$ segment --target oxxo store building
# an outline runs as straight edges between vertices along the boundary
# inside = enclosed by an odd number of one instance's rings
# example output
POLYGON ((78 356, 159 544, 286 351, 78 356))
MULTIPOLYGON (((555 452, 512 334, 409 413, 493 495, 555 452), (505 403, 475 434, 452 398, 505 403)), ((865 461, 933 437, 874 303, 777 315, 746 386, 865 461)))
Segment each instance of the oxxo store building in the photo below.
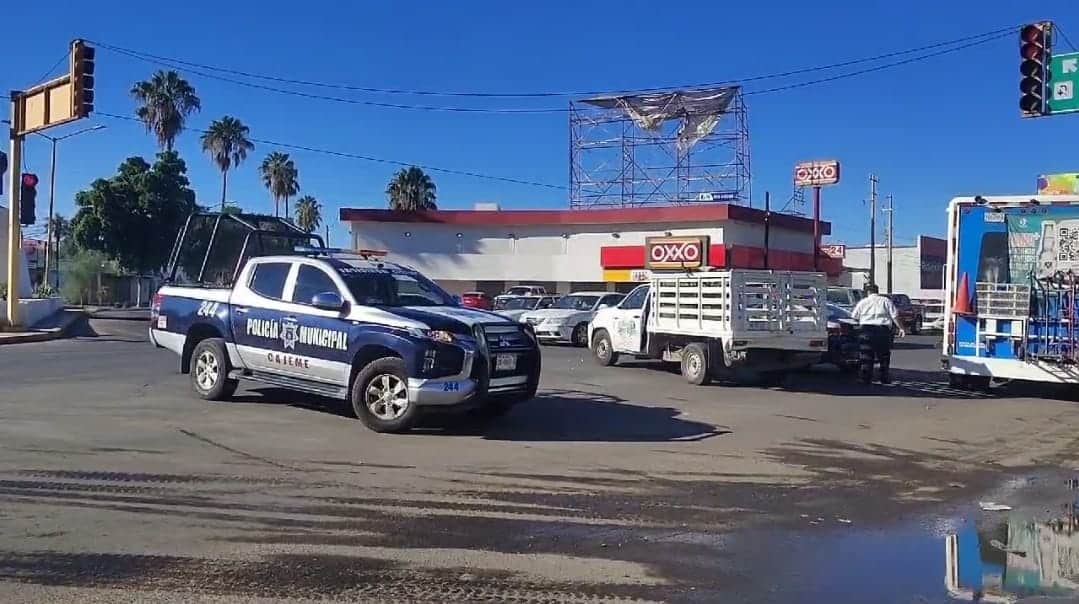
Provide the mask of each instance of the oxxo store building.
MULTIPOLYGON (((341 209, 339 218, 350 225, 353 248, 387 250, 392 260, 411 265, 453 293, 480 291, 495 295, 518 283, 540 285, 560 294, 583 290, 628 291, 651 275, 646 266, 646 238, 667 237, 676 245, 659 247, 670 257, 661 260, 697 263, 684 255, 702 252, 681 244, 691 240, 705 246, 708 265, 717 267, 756 268, 770 268, 792 270, 813 270, 813 222, 805 218, 772 212, 766 228, 765 212, 743 206, 712 203, 690 206, 580 210, 505 210, 491 209, 406 212, 376 209, 341 209)), ((820 255, 820 270, 838 275, 840 261, 820 255)), ((830 233, 830 224, 821 223, 822 234, 830 233)))

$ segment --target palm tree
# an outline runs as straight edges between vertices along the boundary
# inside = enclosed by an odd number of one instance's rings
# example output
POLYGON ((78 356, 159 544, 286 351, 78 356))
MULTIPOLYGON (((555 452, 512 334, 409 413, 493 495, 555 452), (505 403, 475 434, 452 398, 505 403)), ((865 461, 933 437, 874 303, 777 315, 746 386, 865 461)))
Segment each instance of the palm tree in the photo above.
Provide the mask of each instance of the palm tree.
POLYGON ((153 132, 159 145, 169 152, 173 149, 174 140, 184 128, 186 116, 201 109, 201 102, 193 87, 176 72, 159 70, 149 80, 136 82, 130 92, 140 104, 136 111, 136 115, 145 125, 148 132, 153 132))
POLYGON ((201 138, 203 150, 207 152, 222 172, 223 182, 221 205, 225 206, 227 187, 227 173, 230 168, 236 167, 246 159, 248 151, 253 150, 254 145, 248 138, 249 128, 238 119, 230 116, 226 116, 212 122, 201 138))
POLYGON ((283 199, 285 210, 285 217, 289 217, 288 204, 288 198, 298 193, 299 188, 298 179, 298 170, 288 154, 275 151, 266 156, 260 167, 260 171, 263 183, 270 192, 275 204, 275 215, 279 215, 279 204, 283 199))
POLYGON ((436 186, 430 177, 417 167, 412 166, 398 171, 390 182, 386 191, 389 201, 390 209, 407 211, 430 210, 436 209, 436 186))
POLYGON ((305 195, 297 200, 295 205, 296 217, 296 224, 304 231, 310 233, 318 229, 321 224, 321 207, 317 199, 310 195, 305 195))

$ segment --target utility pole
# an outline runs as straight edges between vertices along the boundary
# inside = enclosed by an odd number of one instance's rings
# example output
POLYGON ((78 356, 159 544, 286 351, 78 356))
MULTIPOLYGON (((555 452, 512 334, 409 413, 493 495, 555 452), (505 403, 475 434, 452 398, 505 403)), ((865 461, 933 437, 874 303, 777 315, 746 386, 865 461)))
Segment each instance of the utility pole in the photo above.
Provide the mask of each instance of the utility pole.
POLYGON ((21 170, 23 139, 18 133, 18 101, 21 93, 17 91, 10 91, 12 123, 9 136, 10 140, 9 190, 7 267, 6 274, 7 287, 6 314, 8 324, 13 327, 19 325, 19 288, 21 245, 20 204, 21 180, 21 170))
POLYGON ((893 194, 887 195, 887 207, 883 210, 886 214, 887 218, 886 234, 887 244, 886 277, 887 293, 893 293, 893 251, 894 217, 893 194))
POLYGON ((870 243, 869 258, 870 262, 869 271, 869 284, 876 284, 876 262, 875 255, 876 245, 875 222, 877 195, 877 187, 879 180, 876 175, 871 174, 869 178, 870 186, 870 243))
POLYGON ((325 243, 326 247, 331 247, 330 240, 330 229, 329 224, 325 225, 325 232, 326 236, 325 239, 325 243))
MULTIPOLYGON (((65 139, 89 132, 105 129, 105 125, 97 125, 92 127, 83 129, 60 137, 54 137, 38 132, 33 133, 50 141, 51 148, 49 206, 47 224, 47 240, 45 252, 44 281, 47 285, 50 281, 50 266, 55 260, 58 269, 59 233, 54 233, 54 203, 55 187, 57 143, 65 139), (54 240, 56 244, 55 252, 52 251, 54 240)), ((59 288, 59 273, 57 269, 57 275, 55 287, 59 288)))

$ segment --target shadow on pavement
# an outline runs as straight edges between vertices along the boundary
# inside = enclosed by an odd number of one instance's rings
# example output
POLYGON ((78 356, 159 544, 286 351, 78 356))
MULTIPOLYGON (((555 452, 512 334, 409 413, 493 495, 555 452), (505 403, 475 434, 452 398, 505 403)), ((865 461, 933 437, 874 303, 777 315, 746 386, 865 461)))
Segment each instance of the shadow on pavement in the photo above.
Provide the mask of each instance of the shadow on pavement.
MULTIPOLYGON (((531 401, 522 403, 500 418, 485 420, 466 413, 431 413, 422 419, 413 434, 440 434, 450 436, 478 436, 488 440, 527 441, 659 442, 678 441, 697 441, 732 433, 729 428, 679 417, 680 410, 670 407, 636 405, 612 396, 574 391, 545 391, 531 401)), ((243 391, 224 404, 276 404, 348 418, 354 418, 351 406, 343 401, 272 387, 261 387, 243 391)))
POLYGON ((447 416, 433 415, 417 432, 426 431, 451 435, 477 435, 489 440, 522 441, 542 441, 645 442, 698 441, 732 433, 728 427, 714 425, 681 417, 681 411, 674 407, 638 405, 610 395, 566 390, 540 391, 535 399, 518 405, 506 415, 487 423, 465 416, 447 416))

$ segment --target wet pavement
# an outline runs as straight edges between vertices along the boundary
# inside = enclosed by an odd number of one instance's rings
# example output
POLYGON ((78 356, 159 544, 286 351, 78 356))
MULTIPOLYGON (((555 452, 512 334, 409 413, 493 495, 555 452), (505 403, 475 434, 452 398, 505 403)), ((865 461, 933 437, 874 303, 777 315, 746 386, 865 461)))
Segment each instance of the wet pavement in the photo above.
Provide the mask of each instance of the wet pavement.
POLYGON ((610 369, 597 368, 580 348, 546 347, 540 396, 491 425, 435 417, 408 435, 373 435, 332 401, 257 386, 242 388, 231 403, 209 403, 192 398, 171 354, 149 349, 140 322, 93 320, 75 340, 6 347, 0 355, 0 603, 32 602, 619 602, 949 602, 950 596, 1019 597, 1060 593, 1076 575, 1066 508, 1078 492, 1067 488, 1079 456, 1079 408, 1070 400, 1034 398, 1019 389, 974 394, 950 388, 933 369, 940 360, 932 338, 912 338, 895 352, 896 384, 866 388, 827 372, 798 376, 781 389, 724 385, 697 389, 663 366, 633 363, 610 369), (1012 505, 1010 512, 983 512, 978 501, 1012 505))

